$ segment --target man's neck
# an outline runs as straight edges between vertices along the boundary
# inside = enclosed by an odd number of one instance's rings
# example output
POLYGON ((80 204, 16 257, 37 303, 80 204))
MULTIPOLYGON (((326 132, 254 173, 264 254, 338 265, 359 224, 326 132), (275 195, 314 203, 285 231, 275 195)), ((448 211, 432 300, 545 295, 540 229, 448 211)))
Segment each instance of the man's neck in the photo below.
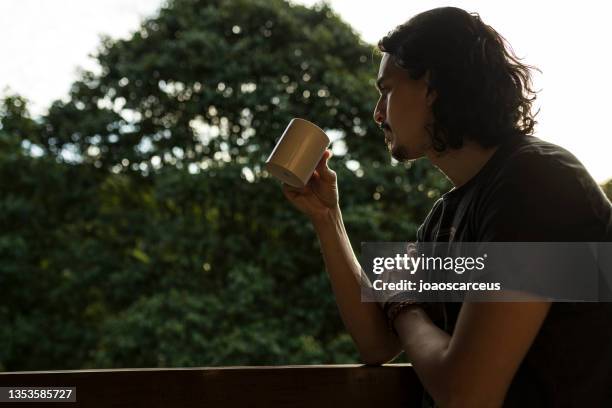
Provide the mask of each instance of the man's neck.
POLYGON ((438 153, 432 150, 428 151, 426 155, 432 163, 446 175, 457 188, 465 184, 480 171, 495 152, 498 147, 484 148, 475 142, 465 141, 463 147, 459 149, 450 149, 442 153, 438 153))

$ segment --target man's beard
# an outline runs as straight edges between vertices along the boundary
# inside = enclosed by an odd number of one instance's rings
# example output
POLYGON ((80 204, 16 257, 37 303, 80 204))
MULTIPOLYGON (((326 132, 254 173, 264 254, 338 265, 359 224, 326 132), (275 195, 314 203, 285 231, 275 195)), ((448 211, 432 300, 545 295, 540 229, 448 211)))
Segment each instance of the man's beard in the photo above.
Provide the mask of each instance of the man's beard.
POLYGON ((411 160, 410 155, 408 150, 405 146, 399 145, 392 147, 393 143, 391 139, 386 137, 385 140, 389 151, 392 157, 399 162, 407 162, 411 160))

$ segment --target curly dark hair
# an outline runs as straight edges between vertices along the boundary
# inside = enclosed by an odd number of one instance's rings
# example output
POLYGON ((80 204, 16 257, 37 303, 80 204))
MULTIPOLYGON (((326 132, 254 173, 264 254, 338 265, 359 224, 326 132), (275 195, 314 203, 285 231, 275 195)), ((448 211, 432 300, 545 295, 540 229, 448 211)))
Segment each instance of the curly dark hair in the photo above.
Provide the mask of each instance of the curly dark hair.
POLYGON ((436 90, 437 96, 432 107, 434 123, 427 127, 434 149, 440 153, 448 147, 461 148, 466 137, 474 140, 484 147, 496 146, 512 135, 533 133, 536 114, 531 114, 531 106, 537 95, 532 88, 530 69, 538 69, 529 65, 522 64, 506 40, 490 26, 485 24, 477 13, 469 13, 456 7, 444 7, 430 10, 419 14, 394 29, 379 41, 378 50, 390 54, 395 64, 406 70, 412 79, 419 79, 429 70, 429 91, 436 90))

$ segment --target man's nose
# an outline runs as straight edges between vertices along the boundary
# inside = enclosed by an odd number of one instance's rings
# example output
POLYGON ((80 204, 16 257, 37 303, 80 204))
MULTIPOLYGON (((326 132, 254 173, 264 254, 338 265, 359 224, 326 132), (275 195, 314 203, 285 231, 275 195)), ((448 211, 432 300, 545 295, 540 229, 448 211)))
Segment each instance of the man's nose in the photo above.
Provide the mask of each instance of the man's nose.
POLYGON ((374 111, 373 116, 374 121, 379 125, 381 125, 385 120, 385 116, 382 105, 379 101, 375 107, 374 111))

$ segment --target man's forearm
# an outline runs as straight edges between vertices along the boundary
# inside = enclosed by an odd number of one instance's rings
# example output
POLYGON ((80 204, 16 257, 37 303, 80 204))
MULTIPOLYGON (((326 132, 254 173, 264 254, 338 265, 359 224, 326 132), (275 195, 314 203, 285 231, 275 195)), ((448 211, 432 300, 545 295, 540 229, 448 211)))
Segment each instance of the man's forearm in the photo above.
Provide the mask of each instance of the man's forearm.
POLYGON ((416 306, 403 312, 396 318, 394 326, 401 340, 402 347, 415 369, 421 381, 425 387, 439 404, 447 399, 447 391, 444 364, 444 354, 448 347, 450 336, 435 325, 421 308, 416 306))
POLYGON ((388 331, 384 314, 376 302, 362 302, 360 282, 361 268, 355 256, 345 229, 340 209, 336 209, 323 219, 312 220, 319 239, 323 256, 341 316, 346 327, 355 342, 364 362, 369 364, 384 363, 392 359, 402 351, 397 337, 388 331))

